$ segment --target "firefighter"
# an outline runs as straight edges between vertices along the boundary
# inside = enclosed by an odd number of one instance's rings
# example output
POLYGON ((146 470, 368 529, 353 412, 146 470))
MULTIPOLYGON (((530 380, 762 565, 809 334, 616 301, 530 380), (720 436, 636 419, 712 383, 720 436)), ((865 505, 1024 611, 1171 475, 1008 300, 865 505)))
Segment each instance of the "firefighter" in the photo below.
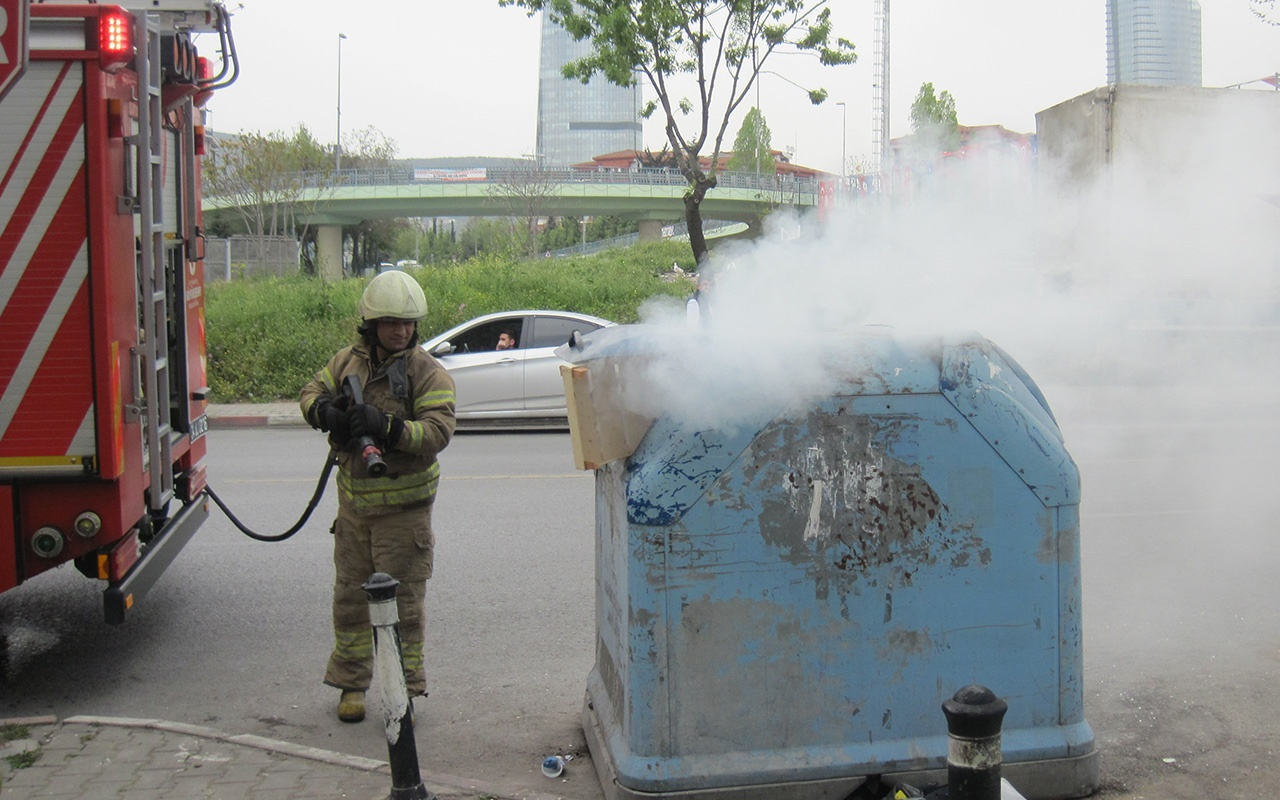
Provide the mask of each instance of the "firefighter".
POLYGON ((431 514, 439 479, 438 453, 450 443, 455 427, 455 388, 453 379, 434 358, 418 347, 417 323, 428 311, 421 285, 403 271, 382 272, 371 281, 358 301, 360 342, 339 351, 301 391, 300 406, 308 424, 327 433, 338 455, 339 510, 333 526, 335 578, 332 609, 335 642, 323 682, 342 691, 337 714, 342 721, 357 722, 365 717, 365 693, 371 682, 373 645, 367 598, 361 587, 375 571, 386 573, 399 581, 397 600, 406 687, 410 697, 426 696, 423 650, 425 581, 432 576, 434 543, 431 514), (380 477, 371 476, 363 458, 349 444, 367 435, 381 448, 387 471, 380 477), (350 374, 359 377, 363 403, 350 402, 342 391, 350 374))

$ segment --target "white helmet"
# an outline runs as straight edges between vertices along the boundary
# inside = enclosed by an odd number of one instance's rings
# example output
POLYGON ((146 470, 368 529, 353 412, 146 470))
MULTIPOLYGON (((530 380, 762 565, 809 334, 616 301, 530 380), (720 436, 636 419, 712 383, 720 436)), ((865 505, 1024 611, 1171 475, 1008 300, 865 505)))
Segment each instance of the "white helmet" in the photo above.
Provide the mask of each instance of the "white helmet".
POLYGON ((377 275, 365 289, 358 304, 358 310, 363 320, 370 321, 383 318, 392 318, 406 320, 418 320, 425 316, 428 310, 423 290, 416 280, 403 271, 389 271, 377 275))

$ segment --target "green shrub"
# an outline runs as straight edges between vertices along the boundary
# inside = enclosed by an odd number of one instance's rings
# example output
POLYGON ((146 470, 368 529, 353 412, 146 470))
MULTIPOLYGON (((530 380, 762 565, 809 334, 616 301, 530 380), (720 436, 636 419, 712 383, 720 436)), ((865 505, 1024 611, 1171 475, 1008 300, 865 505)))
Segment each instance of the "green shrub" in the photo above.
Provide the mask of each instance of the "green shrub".
MULTIPOLYGON (((354 341, 359 320, 356 306, 367 279, 353 278, 335 282, 295 277, 212 284, 206 287, 206 324, 209 384, 214 402, 266 402, 296 398, 299 390, 338 349, 354 341)), ((674 261, 682 261, 685 269, 691 268, 688 244, 665 242, 647 244, 585 257, 521 261, 486 256, 446 266, 428 267, 410 272, 423 284, 429 311, 419 330, 423 340, 481 314, 530 308, 578 311, 624 323, 637 322, 640 305, 660 293, 683 298, 692 289, 688 283, 664 281, 661 277, 674 261)))

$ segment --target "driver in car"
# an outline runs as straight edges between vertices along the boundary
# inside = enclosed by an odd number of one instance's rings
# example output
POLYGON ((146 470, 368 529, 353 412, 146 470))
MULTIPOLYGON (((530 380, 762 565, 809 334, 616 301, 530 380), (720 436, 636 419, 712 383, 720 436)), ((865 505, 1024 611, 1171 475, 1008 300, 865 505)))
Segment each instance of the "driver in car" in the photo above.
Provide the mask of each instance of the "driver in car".
POLYGON ((516 339, 511 331, 505 329, 500 332, 495 349, 501 351, 516 348, 516 339))

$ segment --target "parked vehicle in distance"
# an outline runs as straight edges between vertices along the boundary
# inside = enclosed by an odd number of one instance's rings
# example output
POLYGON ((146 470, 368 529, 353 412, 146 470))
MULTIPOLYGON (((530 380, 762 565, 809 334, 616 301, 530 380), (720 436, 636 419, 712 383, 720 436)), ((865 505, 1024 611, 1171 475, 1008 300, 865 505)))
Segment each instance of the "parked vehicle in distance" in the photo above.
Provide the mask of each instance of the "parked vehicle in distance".
POLYGON ((567 343, 573 331, 584 334, 616 323, 598 317, 572 312, 545 310, 521 310, 483 315, 426 340, 421 346, 442 363, 457 384, 457 418, 465 425, 567 424, 567 408, 560 366, 566 363, 555 354, 556 348, 567 343), (515 342, 509 349, 498 349, 499 340, 504 332, 515 342))

